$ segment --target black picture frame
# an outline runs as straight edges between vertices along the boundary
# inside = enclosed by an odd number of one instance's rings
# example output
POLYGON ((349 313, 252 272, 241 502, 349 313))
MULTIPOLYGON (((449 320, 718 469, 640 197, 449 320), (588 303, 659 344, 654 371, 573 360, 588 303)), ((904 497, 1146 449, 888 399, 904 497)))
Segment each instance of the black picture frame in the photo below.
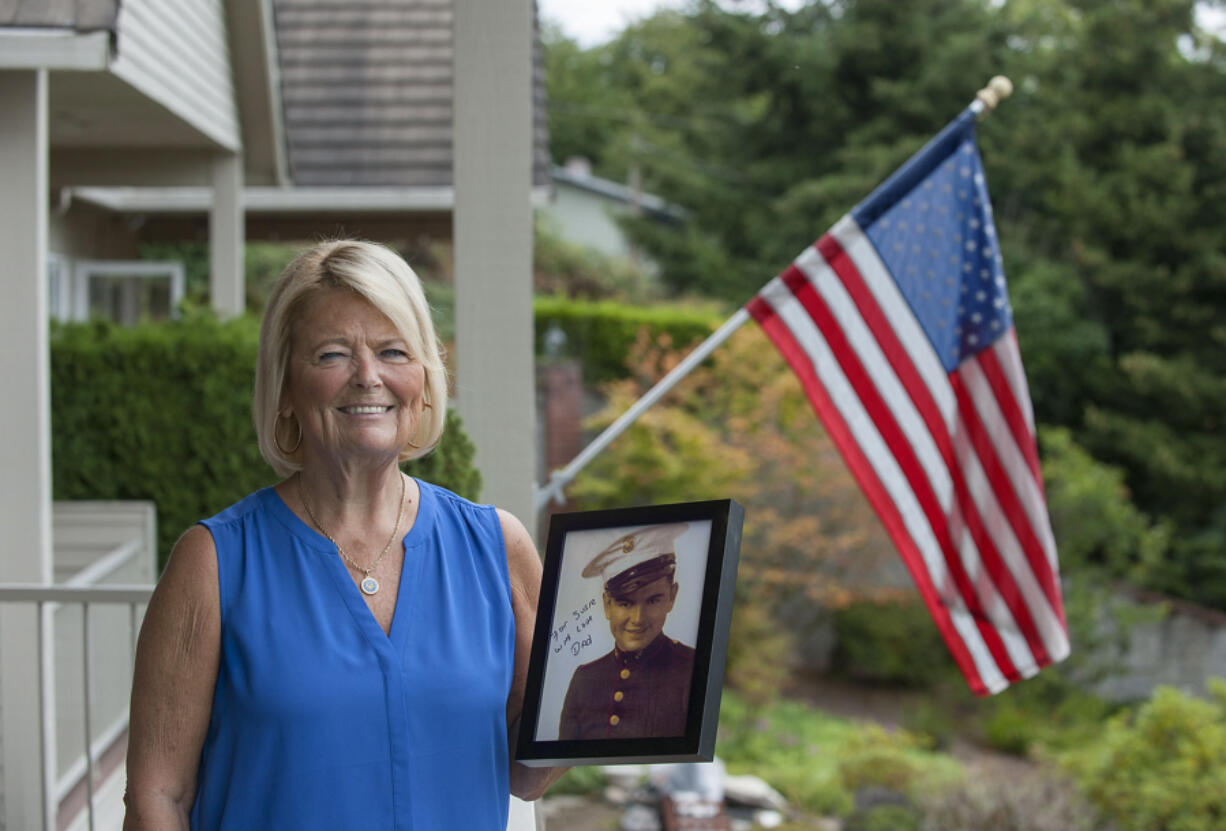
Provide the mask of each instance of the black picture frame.
POLYGON ((744 512, 732 499, 554 514, 551 518, 516 755, 519 761, 529 766, 709 761, 713 758, 744 512), (616 679, 630 677, 613 647, 618 642, 611 630, 610 615, 617 617, 616 601, 607 600, 602 575, 581 576, 597 554, 608 551, 661 537, 680 534, 668 545, 675 549, 675 598, 662 625, 662 634, 639 652, 644 672, 623 683, 616 679), (574 700, 589 701, 584 713, 610 712, 611 727, 588 717, 581 726, 574 700), (684 709, 684 729, 675 733, 670 709, 675 698, 684 709), (691 645, 693 650, 688 694, 675 682, 683 676, 691 645), (632 709, 625 697, 654 702, 651 713, 632 709), (648 725, 652 735, 634 735, 635 725, 648 725), (571 684, 579 667, 584 667, 584 681, 571 684), (572 703, 563 727, 563 707, 569 695, 572 703), (668 690, 649 693, 652 680, 668 690), (573 735, 562 739, 564 728, 573 735))

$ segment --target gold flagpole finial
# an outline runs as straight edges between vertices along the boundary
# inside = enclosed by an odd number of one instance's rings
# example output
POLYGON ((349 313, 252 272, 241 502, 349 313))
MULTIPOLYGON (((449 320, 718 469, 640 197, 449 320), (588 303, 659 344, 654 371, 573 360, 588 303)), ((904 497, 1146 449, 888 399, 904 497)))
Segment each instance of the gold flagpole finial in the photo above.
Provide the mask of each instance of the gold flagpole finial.
POLYGON ((992 111, 1001 101, 1010 96, 1013 90, 1013 84, 1006 76, 998 75, 990 79, 987 85, 976 93, 976 99, 984 104, 980 117, 992 111))

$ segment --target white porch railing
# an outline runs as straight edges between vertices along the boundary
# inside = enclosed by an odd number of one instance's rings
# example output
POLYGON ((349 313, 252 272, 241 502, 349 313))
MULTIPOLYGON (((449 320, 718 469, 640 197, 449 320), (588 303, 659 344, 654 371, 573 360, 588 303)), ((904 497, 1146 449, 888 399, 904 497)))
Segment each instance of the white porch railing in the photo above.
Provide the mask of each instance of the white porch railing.
POLYGON ((39 775, 26 777, 27 787, 14 784, 22 777, 0 772, 0 796, 23 827, 3 831, 110 831, 122 822, 123 763, 136 635, 155 578, 156 508, 150 501, 56 501, 52 510, 53 584, 0 584, 0 609, 4 609, 0 647, 10 654, 24 656, 8 669, 29 675, 25 701, 0 701, 0 707, 30 714, 22 721, 5 720, 11 735, 0 735, 9 763, 19 760, 39 775))
MULTIPOLYGON (((126 707, 99 732, 94 729, 94 679, 98 678, 97 668, 91 666, 91 654, 97 651, 91 632, 91 609, 100 606, 110 609, 126 606, 129 656, 134 656, 140 609, 147 603, 154 587, 146 585, 69 586, 25 586, 6 584, 0 586, 0 603, 33 604, 35 612, 39 661, 37 669, 40 701, 43 831, 52 831, 71 826, 60 823, 60 805, 83 781, 85 789, 84 828, 96 829, 95 787, 97 778, 96 761, 126 730, 128 721, 126 707), (57 769, 58 748, 64 737, 57 735, 57 723, 74 714, 63 713, 57 720, 56 658, 67 658, 53 648, 55 612, 72 604, 80 608, 80 690, 82 705, 80 743, 86 750, 61 774, 57 769)), ((131 679, 131 657, 123 668, 124 678, 131 679)), ((74 817, 63 817, 64 822, 71 823, 74 817)))

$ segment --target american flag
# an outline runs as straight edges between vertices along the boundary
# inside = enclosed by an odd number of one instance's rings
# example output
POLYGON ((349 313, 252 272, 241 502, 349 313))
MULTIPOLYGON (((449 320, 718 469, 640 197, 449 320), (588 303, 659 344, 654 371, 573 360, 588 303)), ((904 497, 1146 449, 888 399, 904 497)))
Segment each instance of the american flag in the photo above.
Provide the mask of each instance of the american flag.
POLYGON ((1054 541, 1044 499, 1031 404, 1019 352, 988 193, 975 138, 978 103, 969 108, 759 292, 746 307, 797 373, 807 396, 898 549, 957 664, 976 694, 991 694, 1067 656, 1069 648, 1054 541))

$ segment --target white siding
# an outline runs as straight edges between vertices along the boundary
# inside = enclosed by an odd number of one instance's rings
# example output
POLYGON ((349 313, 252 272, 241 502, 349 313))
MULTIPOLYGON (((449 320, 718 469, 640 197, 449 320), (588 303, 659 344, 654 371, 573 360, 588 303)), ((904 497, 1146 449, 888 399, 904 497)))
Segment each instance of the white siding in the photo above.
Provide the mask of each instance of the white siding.
POLYGON ((222 0, 125 0, 121 7, 118 23, 117 56, 111 68, 115 74, 186 121, 226 150, 238 151, 241 146, 238 116, 222 0))

